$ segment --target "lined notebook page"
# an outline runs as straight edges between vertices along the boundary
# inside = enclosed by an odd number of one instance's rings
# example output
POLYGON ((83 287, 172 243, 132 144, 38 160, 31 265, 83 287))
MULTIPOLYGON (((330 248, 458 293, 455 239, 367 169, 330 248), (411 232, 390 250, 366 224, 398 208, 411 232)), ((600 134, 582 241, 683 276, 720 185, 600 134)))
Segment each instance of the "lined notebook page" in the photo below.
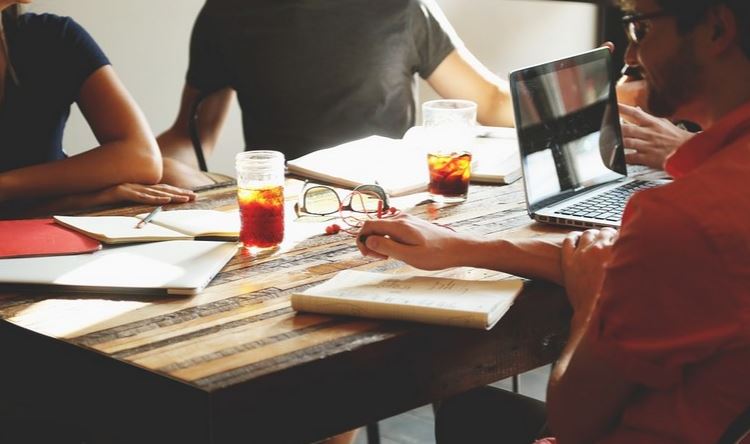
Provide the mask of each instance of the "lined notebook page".
MULTIPOLYGON (((188 209, 186 210, 179 210, 163 211, 159 213, 152 219, 152 223, 184 233, 194 237, 205 236, 239 237, 240 221, 239 211, 233 211, 225 212, 214 210, 188 209)), ((145 218, 148 213, 136 215, 139 218, 145 218)))
POLYGON ((140 219, 134 217, 118 216, 54 216, 55 221, 62 225, 88 235, 105 243, 117 243, 140 242, 164 240, 192 239, 192 236, 152 223, 147 224, 140 228, 134 228, 140 219))

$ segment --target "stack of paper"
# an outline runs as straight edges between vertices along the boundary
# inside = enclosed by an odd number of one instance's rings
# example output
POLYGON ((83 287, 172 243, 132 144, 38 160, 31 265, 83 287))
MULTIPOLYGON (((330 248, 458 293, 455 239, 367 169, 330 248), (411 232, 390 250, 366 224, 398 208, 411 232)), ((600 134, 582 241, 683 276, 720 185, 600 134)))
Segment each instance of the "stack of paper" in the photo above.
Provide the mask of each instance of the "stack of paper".
POLYGON ((319 150, 287 162, 289 173, 351 189, 362 184, 380 184, 392 197, 426 190, 428 182, 427 166, 424 154, 412 149, 405 141, 378 136, 371 137, 350 142, 331 148, 319 150))
POLYGON ((523 281, 519 279, 492 281, 476 281, 409 275, 391 275, 350 270, 344 270, 325 283, 291 296, 292 307, 296 310, 330 314, 413 321, 425 323, 485 329, 491 329, 510 307, 523 286, 523 281))

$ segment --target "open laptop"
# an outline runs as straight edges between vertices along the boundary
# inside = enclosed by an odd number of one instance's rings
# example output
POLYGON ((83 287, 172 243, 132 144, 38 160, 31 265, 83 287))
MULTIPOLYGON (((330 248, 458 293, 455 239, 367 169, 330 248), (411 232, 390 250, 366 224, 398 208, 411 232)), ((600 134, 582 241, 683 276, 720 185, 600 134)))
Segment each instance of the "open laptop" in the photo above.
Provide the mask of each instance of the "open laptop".
POLYGON ((513 101, 528 212, 531 217, 540 222, 587 227, 619 227, 623 209, 628 199, 634 192, 667 183, 664 181, 645 181, 629 178, 627 174, 610 52, 605 47, 570 57, 515 71, 510 74, 510 84, 513 101))

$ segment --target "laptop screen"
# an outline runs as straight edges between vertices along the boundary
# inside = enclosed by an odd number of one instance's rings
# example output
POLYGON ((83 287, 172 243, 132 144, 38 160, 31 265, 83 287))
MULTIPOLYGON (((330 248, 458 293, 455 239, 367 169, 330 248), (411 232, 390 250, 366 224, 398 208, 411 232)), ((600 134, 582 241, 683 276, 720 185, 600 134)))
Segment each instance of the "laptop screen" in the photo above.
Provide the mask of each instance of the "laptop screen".
POLYGON ((610 54, 606 47, 568 58, 512 72, 510 78, 527 201, 531 212, 594 187, 627 176, 610 54))

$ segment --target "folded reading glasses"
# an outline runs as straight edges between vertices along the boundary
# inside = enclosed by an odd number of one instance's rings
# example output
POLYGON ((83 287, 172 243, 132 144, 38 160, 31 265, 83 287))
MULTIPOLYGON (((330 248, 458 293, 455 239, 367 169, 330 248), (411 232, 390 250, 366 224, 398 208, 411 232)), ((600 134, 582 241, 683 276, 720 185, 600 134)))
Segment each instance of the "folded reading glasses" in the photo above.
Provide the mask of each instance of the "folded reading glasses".
POLYGON ((342 200, 336 190, 331 187, 323 185, 313 185, 308 187, 307 180, 303 186, 302 196, 294 206, 296 215, 300 217, 303 213, 322 216, 344 211, 351 211, 359 213, 380 213, 389 210, 388 197, 385 191, 380 185, 374 184, 361 185, 357 187, 342 200))

